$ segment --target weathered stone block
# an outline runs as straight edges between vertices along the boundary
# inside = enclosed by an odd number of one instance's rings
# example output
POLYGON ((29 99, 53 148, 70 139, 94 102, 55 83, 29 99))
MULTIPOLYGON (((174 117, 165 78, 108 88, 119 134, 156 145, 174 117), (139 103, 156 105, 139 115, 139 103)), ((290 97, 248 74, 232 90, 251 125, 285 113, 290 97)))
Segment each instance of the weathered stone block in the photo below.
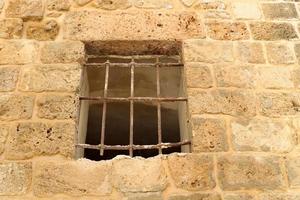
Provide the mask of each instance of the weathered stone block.
POLYGON ((34 65, 24 69, 23 72, 23 76, 20 83, 20 90, 25 91, 43 92, 44 91, 55 91, 74 92, 78 90, 80 80, 81 70, 81 66, 78 64, 67 64, 69 65, 63 64, 65 65, 34 65))
POLYGON ((228 11, 222 10, 207 10, 204 14, 204 18, 211 19, 230 19, 232 18, 231 15, 228 11))
POLYGON ((189 7, 193 5, 197 0, 181 0, 181 1, 183 4, 184 5, 189 7))
POLYGON ((106 10, 113 10, 122 9, 120 10, 126 9, 131 7, 132 5, 130 0, 95 0, 95 1, 93 5, 98 8, 100 8, 106 10))
POLYGON ((50 20, 45 22, 39 23, 32 23, 28 25, 26 32, 26 37, 29 39, 33 39, 41 41, 48 40, 54 40, 58 34, 59 30, 59 26, 55 20, 50 20))
POLYGON ((83 6, 91 2, 93 0, 73 0, 75 1, 77 5, 82 6, 83 6))
POLYGON ((229 155, 218 158, 218 175, 221 188, 225 190, 239 190, 248 189, 271 190, 283 188, 284 184, 284 179, 281 173, 280 165, 278 157, 254 156, 247 156, 229 155))
POLYGON ((298 63, 300 64, 300 44, 295 44, 294 48, 296 56, 297 56, 298 63))
POLYGON ((289 185, 293 188, 300 188, 300 156, 292 156, 291 158, 290 156, 286 162, 287 174, 288 172, 289 185))
POLYGON ((16 88, 17 78, 18 80, 19 71, 18 67, 14 66, 6 66, 4 67, 0 67, 0 91, 11 91, 15 89, 16 88))
POLYGON ((239 19, 260 19, 261 17, 261 13, 259 8, 257 2, 244 2, 240 1, 242 2, 233 2, 232 4, 233 12, 236 18, 239 19))
POLYGON ((88 160, 82 159, 83 160, 71 161, 41 161, 36 163, 33 180, 33 191, 35 195, 41 197, 45 197, 52 196, 56 194, 65 194, 73 196, 86 195, 95 195, 99 196, 106 195, 110 194, 112 189, 110 182, 111 174, 111 162, 96 162, 88 160))
POLYGON ((213 86, 213 80, 211 72, 209 68, 209 67, 199 63, 187 63, 185 64, 186 70, 186 75, 187 87, 204 88, 209 88, 213 86))
POLYGON ((283 153, 290 152, 294 147, 297 142, 296 139, 296 135, 289 125, 289 122, 284 120, 270 120, 255 119, 251 120, 236 120, 231 122, 232 138, 233 145, 236 151, 263 151, 279 153, 283 153))
POLYGON ((203 118, 195 116, 193 118, 192 116, 193 144, 193 152, 212 152, 227 151, 228 147, 227 143, 226 128, 226 123, 224 120, 218 119, 203 118))
POLYGON ((25 194, 30 188, 31 182, 32 176, 31 178, 32 172, 32 166, 31 162, 6 162, 4 163, 0 163, 0 178, 1 182, 0 187, 0 195, 18 195, 25 194))
POLYGON ((4 152, 5 148, 5 145, 7 137, 9 133, 9 126, 4 124, 0 124, 0 155, 4 152))
POLYGON ((253 38, 257 40, 266 40, 270 41, 279 40, 290 40, 298 38, 297 34, 292 24, 286 23, 265 22, 264 22, 256 22, 250 24, 250 29, 252 33, 253 38))
POLYGON ((290 69, 285 67, 259 67, 257 68, 258 72, 258 76, 257 81, 258 79, 258 84, 263 88, 270 88, 274 89, 283 88, 293 88, 294 86, 293 78, 297 78, 293 76, 294 71, 290 69))
POLYGON ((281 192, 283 193, 277 192, 271 192, 267 193, 262 193, 257 195, 257 200, 296 200, 300 199, 300 195, 299 193, 295 193, 281 192))
POLYGON ((39 0, 9 0, 8 3, 8 5, 6 9, 6 17, 18 18, 22 18, 26 20, 38 20, 42 19, 44 12, 44 6, 43 1, 39 0))
POLYGON ((224 195, 224 200, 255 200, 255 196, 250 194, 240 193, 229 193, 224 195))
POLYGON ((198 1, 193 7, 196 9, 203 10, 212 10, 210 9, 217 10, 225 10, 227 6, 224 1, 214 0, 204 1, 200 0, 202 1, 198 1))
POLYGON ((254 116, 256 113, 256 105, 255 100, 256 98, 253 92, 248 91, 234 90, 215 90, 208 92, 202 90, 192 89, 188 89, 188 93, 190 108, 190 112, 194 114, 201 114, 205 113, 212 114, 223 114, 237 116, 254 116), (248 100, 251 99, 251 101, 248 100))
POLYGON ((168 164, 170 172, 175 184, 179 188, 193 191, 196 190, 209 190, 214 188, 216 184, 214 179, 213 172, 213 162, 212 157, 208 156, 204 156, 195 154, 187 154, 181 155, 173 154, 168 157, 168 164))
POLYGON ((206 24, 207 28, 208 36, 213 39, 220 40, 242 40, 249 39, 249 32, 245 23, 241 22, 233 22, 235 23, 227 22, 210 22, 206 24))
POLYGON ((27 119, 31 118, 33 110, 34 102, 34 98, 33 96, 17 94, 1 94, 0 97, 0 120, 7 121, 22 119, 27 119))
POLYGON ((168 198, 168 200, 220 200, 222 199, 220 195, 219 194, 207 193, 188 193, 186 194, 171 194, 168 198))
POLYGON ((281 43, 268 43, 270 44, 266 44, 267 56, 268 59, 271 64, 290 64, 295 63, 295 60, 293 50, 286 45, 281 43))
POLYGON ((238 60, 243 63, 257 63, 261 64, 266 62, 264 55, 262 44, 258 43, 241 42, 239 43, 238 43, 235 49, 235 50, 237 53, 238 60))
POLYGON ((74 145, 75 125, 71 123, 59 122, 54 123, 28 122, 23 122, 17 124, 12 128, 9 136, 7 141, 5 155, 6 159, 25 159, 30 158, 34 156, 47 155, 52 155, 59 154, 68 157, 72 157, 74 150, 74 145))
POLYGON ((263 13, 266 19, 272 19, 270 20, 279 19, 293 19, 298 18, 298 16, 296 8, 294 3, 266 3, 261 5, 262 7, 263 13))
POLYGON ((78 97, 77 97, 70 95, 59 95, 61 96, 55 95, 46 95, 39 98, 38 98, 37 102, 38 108, 38 117, 42 118, 51 119, 74 119, 76 114, 78 102, 77 101, 78 97))
POLYGON ((1 13, 5 3, 5 0, 0 0, 0 15, 1 13))
POLYGON ((133 5, 138 8, 155 9, 168 9, 173 8, 173 4, 170 1, 166 0, 133 0, 133 5))
POLYGON ((38 50, 38 44, 32 41, 20 40, 8 40, 6 41, 1 41, 0 46, 0 65, 7 64, 22 64, 33 63, 37 56, 38 50))
POLYGON ((183 46, 184 60, 188 62, 205 62, 209 63, 226 62, 231 62, 234 60, 233 53, 233 44, 230 42, 217 42, 198 40, 188 40, 184 42, 183 46))
POLYGON ((48 42, 43 45, 41 51, 41 61, 44 63, 77 63, 75 62, 82 63, 84 60, 85 52, 84 48, 84 44, 82 42, 74 41, 64 41, 62 42, 48 42))
POLYGON ((4 19, 1 19, 0 22, 0 38, 7 39, 16 39, 21 38, 22 34, 23 27, 23 23, 22 19, 19 19, 8 18, 4 19))
POLYGON ((47 0, 47 9, 50 10, 62 11, 66 11, 70 9, 71 4, 70 0, 47 0))
POLYGON ((145 193, 131 193, 126 195, 126 199, 125 197, 124 200, 163 200, 163 198, 162 193, 158 192, 149 192, 145 193))
POLYGON ((129 12, 122 12, 120 11, 112 13, 106 13, 98 11, 80 11, 70 12, 66 15, 64 23, 65 29, 64 36, 66 39, 86 41, 99 40, 149 40, 153 39, 160 40, 173 39, 200 38, 204 38, 205 36, 203 25, 194 12, 162 12, 154 11, 152 12, 139 10, 141 11, 129 12))
POLYGON ((117 188, 123 192, 152 192, 163 191, 167 185, 167 175, 162 163, 161 157, 155 157, 149 159, 137 158, 133 159, 129 158, 119 159, 118 158, 113 160, 113 168, 112 177, 113 185, 117 188))
POLYGON ((214 66, 214 70, 217 84, 217 86, 222 87, 233 87, 248 88, 252 88, 256 86, 256 72, 254 67, 252 66, 244 66, 238 65, 240 66, 227 65, 221 64, 223 65, 218 65, 214 66))

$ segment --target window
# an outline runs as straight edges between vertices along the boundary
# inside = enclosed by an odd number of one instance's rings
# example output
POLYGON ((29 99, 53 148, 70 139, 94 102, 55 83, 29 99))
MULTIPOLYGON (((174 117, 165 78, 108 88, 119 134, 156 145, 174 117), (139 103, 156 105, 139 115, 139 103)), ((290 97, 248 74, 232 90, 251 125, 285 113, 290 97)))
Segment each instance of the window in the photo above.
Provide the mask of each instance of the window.
POLYGON ((114 42, 92 42, 86 44, 87 59, 83 69, 80 103, 80 109, 79 132, 77 140, 77 157, 84 157, 93 160, 103 160, 110 159, 118 155, 123 155, 149 157, 161 154, 166 154, 174 152, 190 152, 190 143, 187 124, 187 100, 184 89, 183 65, 181 59, 181 44, 177 42, 147 41, 136 41, 130 42, 116 41, 114 42))

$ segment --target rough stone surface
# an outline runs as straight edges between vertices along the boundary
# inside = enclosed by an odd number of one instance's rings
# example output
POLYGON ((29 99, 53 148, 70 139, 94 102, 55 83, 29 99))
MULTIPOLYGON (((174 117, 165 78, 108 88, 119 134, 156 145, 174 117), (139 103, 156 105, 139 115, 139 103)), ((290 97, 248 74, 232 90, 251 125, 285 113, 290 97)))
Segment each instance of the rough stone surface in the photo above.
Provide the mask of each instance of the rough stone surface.
POLYGON ((295 53, 297 57, 298 63, 300 63, 300 44, 295 44, 294 51, 295 49, 295 53))
POLYGON ((128 158, 122 159, 114 159, 113 162, 112 180, 114 186, 123 192, 153 192, 160 191, 164 190, 167 185, 167 175, 165 170, 162 164, 162 161, 160 157, 155 157, 146 160, 141 158, 132 159, 128 158))
POLYGON ((170 1, 162 0, 159 1, 155 0, 134 0, 134 1, 133 5, 138 8, 156 9, 165 9, 163 8, 168 9, 173 8, 173 6, 171 2, 170 1))
POLYGON ((182 3, 186 6, 191 6, 198 0, 181 0, 182 3))
POLYGON ((209 68, 209 67, 199 63, 187 63, 186 65, 185 63, 186 71, 186 75, 187 87, 204 88, 209 88, 213 86, 213 80, 211 72, 209 68))
POLYGON ((129 12, 123 12, 119 11, 112 14, 95 11, 77 11, 73 12, 70 12, 66 15, 64 23, 65 28, 64 35, 66 39, 87 41, 98 40, 149 40, 154 39, 159 40, 172 39, 201 38, 205 37, 203 26, 195 13, 179 12, 162 12, 138 11, 133 13, 129 12))
POLYGON ((0 91, 11 91, 15 89, 19 73, 19 69, 15 66, 3 66, 5 67, 0 67, 0 91))
POLYGON ((240 1, 242 2, 233 2, 232 6, 234 15, 238 19, 260 19, 261 17, 261 13, 258 5, 257 2, 253 1, 255 2, 248 1, 250 2, 244 2, 240 1))
POLYGON ((171 194, 168 199, 169 200, 221 200, 221 196, 218 194, 202 193, 193 193, 189 194, 171 194))
POLYGON ((89 195, 94 195, 101 196, 110 194, 112 189, 110 184, 111 172, 111 162, 104 162, 98 163, 93 161, 85 160, 79 160, 75 161, 59 162, 43 161, 36 163, 34 174, 33 191, 36 196, 43 197, 51 196, 62 193, 72 195, 70 196, 89 195))
POLYGON ((193 191, 206 190, 213 189, 216 185, 213 174, 213 159, 209 156, 204 156, 193 154, 181 155, 177 155, 176 154, 168 156, 168 164, 170 172, 175 184, 179 188, 193 191))
POLYGON ((218 158, 218 175, 220 183, 222 189, 232 191, 232 190, 255 189, 260 189, 269 190, 283 188, 284 184, 284 179, 280 169, 279 158, 277 157, 251 156, 246 156, 231 155, 218 158))
POLYGON ((250 194, 240 193, 228 193, 230 194, 225 194, 224 196, 224 200, 255 200, 255 196, 250 194))
POLYGON ((268 43, 270 44, 266 44, 267 55, 268 61, 272 64, 291 64, 295 62, 295 59, 293 54, 293 50, 288 46, 284 44, 280 43, 268 43))
POLYGON ((205 113, 212 114, 223 114, 237 116, 254 116, 256 113, 256 108, 255 101, 249 101, 249 99, 256 99, 253 93, 249 91, 232 90, 214 90, 210 92, 206 92, 202 90, 193 89, 189 89, 188 94, 190 106, 190 112, 196 114, 201 114, 205 113))
POLYGON ((22 34, 23 26, 23 21, 20 19, 16 19, 9 18, 5 19, 1 19, 0 22, 0 38, 9 39, 16 39, 21 38, 22 34))
POLYGON ((95 7, 107 10, 113 10, 122 9, 126 9, 130 7, 131 7, 131 1, 129 0, 95 0, 94 5, 95 7))
POLYGON ((126 200, 163 200, 163 198, 162 193, 158 192, 149 192, 145 193, 133 193, 127 194, 125 198, 123 199, 126 200))
POLYGON ((298 18, 297 10, 296 9, 295 4, 291 3, 265 3, 267 4, 262 4, 262 7, 263 13, 266 19, 273 19, 271 20, 278 19, 293 19, 298 18))
POLYGON ((5 145, 7 137, 9 133, 9 126, 4 124, 0 124, 0 155, 4 152, 5 148, 5 145))
POLYGON ((39 20, 43 17, 44 11, 44 6, 43 1, 39 0, 9 0, 8 3, 8 5, 6 9, 6 17, 18 18, 22 18, 26 20, 39 20))
POLYGON ((291 158, 290 156, 286 162, 287 174, 288 172, 289 185, 294 188, 300 188, 300 156, 292 156, 291 158))
POLYGON ((1 13, 5 3, 5 0, 0 0, 0 15, 1 13))
POLYGON ((70 9, 71 4, 70 0, 47 0, 47 9, 50 10, 62 11, 66 11, 70 9))
POLYGON ((37 57, 37 51, 38 47, 37 43, 33 42, 34 41, 18 40, 8 40, 6 41, 1 41, 0 46, 0 65, 7 64, 22 64, 33 63, 35 58, 37 57))
POLYGON ((241 43, 238 43, 235 49, 235 52, 237 52, 237 56, 239 61, 243 63, 256 63, 261 64, 266 62, 264 55, 262 44, 258 43, 243 42, 239 42, 241 43))
POLYGON ((298 38, 297 34, 292 24, 286 23, 263 22, 262 22, 258 22, 254 23, 250 23, 250 29, 252 33, 253 38, 257 40, 265 40, 269 41, 280 40, 290 40, 298 38))
POLYGON ((85 52, 83 43, 76 41, 65 41, 61 42, 49 42, 45 43, 42 47, 41 54, 41 61, 44 63, 81 63, 85 60, 84 59, 85 52))
POLYGON ((91 2, 93 0, 74 0, 79 6, 83 6, 91 2))
POLYGON ((220 40, 244 40, 249 39, 249 32, 245 23, 241 22, 236 22, 232 23, 226 22, 211 22, 206 24, 207 26, 208 31, 208 36, 213 39, 220 40))
POLYGON ((22 119, 30 119, 32 115, 34 102, 34 98, 33 96, 17 94, 1 94, 0 97, 0 120, 7 121, 22 119))
POLYGON ((38 108, 38 115, 40 118, 53 119, 74 119, 77 111, 77 103, 77 99, 75 96, 69 95, 46 95, 48 96, 43 96, 39 98, 38 98, 37 102, 38 108))
POLYGON ((257 196, 257 200, 296 200, 300 199, 300 194, 294 193, 295 194, 291 193, 290 194, 288 193, 282 193, 274 192, 270 192, 268 193, 264 193, 260 194, 257 196))
POLYGON ((34 156, 47 155, 52 155, 59 154, 70 158, 73 154, 74 149, 74 145, 75 125, 71 123, 59 122, 44 123, 40 122, 21 122, 12 127, 10 134, 7 141, 7 145, 5 153, 5 157, 8 159, 23 159, 30 158, 34 156))
POLYGON ((59 65, 51 65, 34 65, 25 69, 24 69, 22 78, 20 84, 20 89, 23 91, 32 91, 36 92, 51 91, 58 91, 73 92, 78 90, 80 80, 81 70, 81 66, 77 64, 59 65))
POLYGON ((59 30, 59 26, 57 22, 54 20, 50 20, 45 22, 39 23, 33 23, 29 24, 26 31, 26 35, 28 39, 33 39, 42 41, 47 40, 54 40, 58 34, 59 30))
POLYGON ((194 116, 196 117, 192 117, 193 142, 193 152, 212 152, 225 151, 228 149, 226 131, 226 122, 223 120, 217 119, 213 119, 198 117, 194 116))
POLYGON ((251 120, 236 120, 231 122, 232 138, 234 149, 238 151, 263 151, 280 153, 284 153, 288 152, 292 150, 296 143, 296 135, 290 127, 288 122, 283 120, 278 121, 272 120, 255 119, 251 120))
POLYGON ((234 60, 233 55, 233 45, 230 41, 230 43, 226 42, 215 42, 199 40, 188 40, 183 43, 184 49, 184 57, 186 61, 191 62, 205 62, 209 63, 226 62, 231 62, 234 60))
POLYGON ((273 89, 282 88, 293 88, 294 86, 293 78, 297 78, 293 76, 293 70, 290 69, 285 67, 259 67, 257 68, 258 72, 258 84, 263 88, 269 88, 273 89))
POLYGON ((198 10, 212 10, 210 9, 217 10, 224 10, 226 9, 226 5, 223 1, 215 0, 208 0, 210 1, 203 0, 205 1, 201 0, 196 3, 195 2, 194 8, 198 10))

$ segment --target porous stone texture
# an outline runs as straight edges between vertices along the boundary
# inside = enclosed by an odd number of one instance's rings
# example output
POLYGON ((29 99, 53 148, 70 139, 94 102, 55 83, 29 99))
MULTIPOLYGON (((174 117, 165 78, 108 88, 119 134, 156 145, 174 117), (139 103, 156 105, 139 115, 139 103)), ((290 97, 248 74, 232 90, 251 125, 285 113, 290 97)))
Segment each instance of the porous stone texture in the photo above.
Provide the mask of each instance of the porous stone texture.
POLYGON ((249 33, 247 27, 245 23, 237 22, 233 23, 223 22, 209 22, 211 23, 207 23, 208 33, 209 37, 213 39, 222 40, 242 40, 249 39, 249 33))
POLYGON ((258 195, 257 198, 259 200, 283 200, 281 199, 286 200, 298 200, 300 198, 300 194, 294 193, 286 193, 274 192, 271 192, 267 193, 263 193, 258 195))
POLYGON ((18 19, 9 18, 5 19, 1 19, 0 22, 0 38, 7 39, 16 39, 21 38, 22 34, 23 27, 23 23, 22 19, 18 19))
POLYGON ((19 70, 17 66, 2 66, 4 67, 0 67, 0 91, 11 91, 15 89, 19 73, 19 70))
POLYGON ((125 198, 123 199, 126 200, 163 200, 163 196, 162 193, 158 192, 149 192, 145 193, 131 193, 127 194, 125 198))
POLYGON ((42 19, 44 12, 44 6, 43 1, 39 0, 8 0, 8 5, 5 11, 6 17, 18 18, 22 18, 25 20, 38 20, 42 19))
POLYGON ((297 10, 296 9, 295 4, 291 3, 265 3, 267 4, 262 4, 262 8, 264 15, 267 19, 289 19, 298 18, 297 10))
POLYGON ((286 164, 288 175, 289 183, 291 187, 296 188, 300 188, 300 157, 298 156, 292 156, 287 159, 286 164))
POLYGON ((95 7, 100 8, 106 10, 111 10, 122 9, 126 9, 130 7, 131 7, 131 1, 127 0, 95 0, 94 5, 95 7))
POLYGON ((0 178, 1 182, 0 187, 0 195, 19 195, 24 194, 29 191, 31 183, 32 167, 32 166, 31 162, 1 162, 0 165, 0 178))
POLYGON ((69 10, 70 6, 71 6, 71 2, 70 1, 72 0, 47 0, 47 9, 50 10, 62 11, 66 11, 69 10))
POLYGON ((88 160, 82 159, 83 160, 71 161, 64 161, 58 162, 54 161, 41 161, 36 164, 34 173, 33 178, 33 191, 36 196, 43 197, 50 197, 56 194, 67 194, 72 196, 87 195, 91 195, 102 196, 110 194, 112 190, 111 184, 111 162, 105 162, 99 163, 88 160))
POLYGON ((169 195, 171 196, 167 199, 170 200, 221 200, 221 196, 218 194, 201 193, 193 193, 189 194, 190 193, 186 194, 175 194, 169 195))
POLYGON ((21 122, 15 124, 11 129, 7 142, 5 157, 8 159, 25 159, 30 158, 34 156, 47 155, 52 155, 59 154, 67 157, 71 157, 73 155, 74 147, 73 143, 75 134, 75 126, 73 123, 59 122, 52 122, 48 123, 40 122, 21 122))
POLYGON ((5 149, 5 145, 6 141, 9 131, 9 126, 8 126, 4 124, 0 124, 0 156, 4 151, 5 149))
POLYGON ((295 49, 295 53, 297 57, 298 63, 300 63, 300 44, 295 44, 294 51, 295 49))
POLYGON ((270 43, 266 45, 267 56, 269 63, 274 64, 291 64, 295 62, 295 60, 292 49, 288 46, 284 44, 280 43, 270 43))
POLYGON ((209 67, 200 63, 188 63, 184 66, 186 67, 187 85, 189 87, 194 88, 192 87, 199 88, 209 88, 213 86, 213 79, 211 71, 209 67))
POLYGON ((222 190, 230 190, 257 189, 271 190, 283 188, 284 186, 284 179, 281 173, 280 165, 278 157, 250 156, 243 156, 233 155, 229 156, 223 156, 218 158, 218 176, 222 190))
POLYGON ((208 156, 204 156, 195 154, 179 155, 174 154, 168 157, 168 163, 170 172, 176 186, 179 188, 192 191, 207 190, 213 189, 216 185, 213 174, 213 162, 212 157, 208 156))
POLYGON ((242 193, 229 193, 224 195, 224 200, 255 200, 255 196, 250 194, 242 193))
POLYGON ((235 50, 237 52, 237 56, 238 60, 242 63, 253 63, 262 64, 266 62, 266 60, 264 56, 263 47, 264 46, 260 43, 241 42, 237 44, 235 50))
POLYGON ((46 40, 54 40, 56 37, 59 31, 59 26, 55 20, 51 20, 46 22, 40 23, 32 23, 29 25, 28 26, 26 32, 27 38, 32 39, 43 41, 46 40))
POLYGON ((215 119, 203 118, 195 116, 196 117, 192 117, 193 135, 193 151, 196 152, 212 152, 225 151, 228 149, 226 131, 226 122, 223 120, 215 119))

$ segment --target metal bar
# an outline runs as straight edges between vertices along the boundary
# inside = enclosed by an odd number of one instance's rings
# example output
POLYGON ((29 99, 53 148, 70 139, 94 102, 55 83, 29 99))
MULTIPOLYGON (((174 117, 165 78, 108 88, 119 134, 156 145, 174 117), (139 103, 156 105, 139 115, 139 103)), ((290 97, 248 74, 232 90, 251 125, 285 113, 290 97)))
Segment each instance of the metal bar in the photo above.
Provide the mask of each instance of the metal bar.
MULTIPOLYGON (((160 63, 160 67, 183 67, 183 64, 181 63, 160 63)), ((135 65, 135 67, 156 67, 156 64, 154 63, 134 63, 135 65)), ((110 66, 113 67, 130 67, 132 63, 110 63, 110 66)), ((105 67, 105 63, 88 63, 84 65, 86 66, 89 67, 105 67)))
MULTIPOLYGON (((157 101, 157 115, 158 131, 158 144, 161 144, 162 142, 162 136, 161 119, 161 102, 159 101, 157 101)), ((160 71, 159 66, 160 68, 158 57, 156 60, 156 78, 157 94, 157 98, 160 98, 161 93, 160 84, 160 71)), ((159 154, 162 154, 162 149, 163 148, 159 147, 159 154)))
MULTIPOLYGON (((129 143, 130 145, 129 154, 132 158, 133 154, 133 131, 134 115, 134 101, 132 100, 130 100, 130 139, 129 143)), ((130 70, 131 78, 130 93, 130 97, 133 98, 134 96, 134 70, 135 66, 133 60, 134 62, 133 58, 132 61, 130 70)))
POLYGON ((164 149, 181 146, 188 145, 192 144, 190 143, 192 142, 187 140, 185 141, 174 143, 164 143, 153 145, 131 145, 133 146, 127 145, 98 145, 82 144, 78 144, 75 146, 82 148, 91 149, 95 149, 97 150, 101 149, 110 150, 130 150, 131 148, 135 150, 155 149, 160 149, 158 148, 164 149))
MULTIPOLYGON (((107 102, 105 101, 104 100, 103 105, 102 119, 101 134, 101 139, 100 137, 101 147, 105 146, 104 145, 105 135, 105 126, 106 116, 107 106, 107 102)), ((107 96, 108 87, 109 71, 109 66, 110 66, 109 62, 106 62, 105 74, 105 78, 104 93, 104 98, 108 97, 107 96)), ((104 154, 104 149, 102 148, 100 148, 100 155, 103 156, 104 154)))
POLYGON ((185 101, 189 100, 185 97, 130 97, 126 98, 118 97, 88 97, 82 96, 78 98, 80 99, 78 100, 85 100, 107 102, 131 102, 129 101, 138 102, 171 102, 181 101, 185 101))

